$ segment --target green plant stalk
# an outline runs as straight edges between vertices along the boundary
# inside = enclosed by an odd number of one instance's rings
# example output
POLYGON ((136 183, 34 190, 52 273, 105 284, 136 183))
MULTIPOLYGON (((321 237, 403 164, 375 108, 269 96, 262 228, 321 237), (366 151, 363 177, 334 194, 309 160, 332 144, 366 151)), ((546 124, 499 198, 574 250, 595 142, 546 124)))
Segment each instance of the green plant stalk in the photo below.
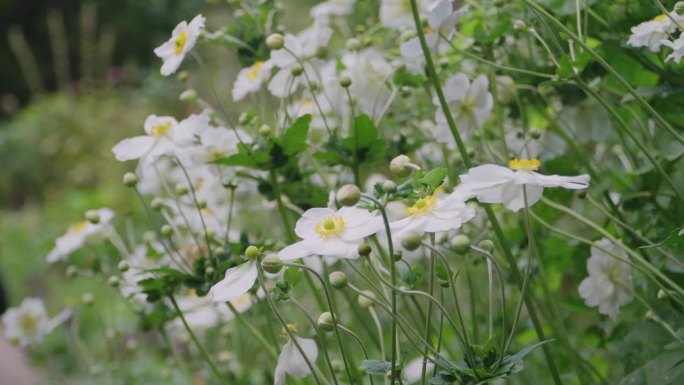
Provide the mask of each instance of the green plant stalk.
MULTIPOLYGON (((435 262, 435 252, 434 250, 430 253, 429 262, 428 291, 428 293, 432 296, 434 291, 435 269, 436 269, 435 262)), ((433 307, 432 302, 428 302, 428 305, 426 313, 424 337, 425 341, 431 344, 431 320, 433 307)), ((426 378, 428 350, 427 347, 423 352, 423 359, 421 371, 421 384, 424 385, 426 378)), ((433 248, 435 244, 435 233, 430 233, 430 241, 433 248)))
MULTIPOLYGON (((339 329, 348 334, 355 340, 361 349, 363 353, 364 357, 364 359, 368 360, 369 356, 368 352, 359 336, 351 330, 341 325, 338 325, 339 329)), ((371 385, 374 385, 373 375, 369 374, 368 375, 371 385)))
POLYGON ((190 327, 187 322, 173 295, 169 295, 169 298, 172 303, 186 330, 189 334, 194 343, 200 352, 201 355, 210 367, 215 376, 224 384, 229 385, 225 380, 226 379, 222 376, 206 350, 195 334, 190 327))
POLYGON ((194 381, 193 375, 183 359, 181 358, 179 353, 165 330, 162 326, 159 330, 165 342, 168 346, 177 364, 188 378, 188 384, 192 384, 194 381))
POLYGON ((225 302, 238 321, 247 327, 247 328, 262 345, 273 359, 277 361, 278 357, 277 353, 271 345, 266 339, 251 323, 246 321, 240 312, 233 306, 231 302, 225 302))

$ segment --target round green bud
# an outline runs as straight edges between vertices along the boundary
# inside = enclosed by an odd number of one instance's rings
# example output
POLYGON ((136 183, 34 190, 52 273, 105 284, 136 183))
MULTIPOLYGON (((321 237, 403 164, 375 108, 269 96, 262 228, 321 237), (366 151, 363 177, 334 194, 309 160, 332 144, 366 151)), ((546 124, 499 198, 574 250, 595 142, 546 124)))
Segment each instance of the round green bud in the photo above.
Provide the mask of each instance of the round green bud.
POLYGON ((178 183, 175 187, 175 193, 179 196, 183 196, 189 193, 189 189, 188 186, 178 183))
POLYGON ((270 49, 275 50, 279 50, 283 48, 284 46, 284 38, 281 34, 276 33, 269 35, 266 39, 266 44, 270 49))
POLYGON ((304 70, 303 69, 300 65, 295 65, 291 68, 291 72, 294 77, 296 77, 302 75, 304 70))
POLYGON ((339 360, 331 360, 331 367, 333 372, 338 373, 342 373, 345 367, 343 362, 339 360))
POLYGON ((65 271, 65 274, 67 278, 73 278, 77 276, 79 272, 79 270, 76 266, 72 265, 71 265, 67 267, 65 271))
POLYGON ((150 205, 151 209, 155 211, 160 211, 164 206, 164 201, 160 198, 156 197, 155 199, 154 197, 150 203, 150 205))
POLYGON ((578 190, 577 194, 578 198, 583 199, 585 199, 587 194, 586 190, 578 190))
POLYGON ((253 259, 257 258, 260 253, 260 251, 258 247, 251 245, 245 249, 245 250, 244 254, 247 259, 253 259))
POLYGON ((402 240, 401 241, 402 247, 403 247, 407 250, 412 251, 417 249, 421 246, 422 242, 420 235, 414 232, 409 232, 411 233, 406 234, 402 240))
POLYGON ((340 271, 335 271, 330 274, 328 278, 331 286, 336 289, 343 289, 347 286, 348 282, 348 279, 345 273, 340 271))
POLYGON ((412 93, 412 88, 407 86, 402 86, 400 89, 400 93, 401 97, 406 98, 408 98, 412 93))
POLYGON ((542 133, 540 129, 536 128, 532 127, 534 128, 530 128, 529 133, 530 137, 533 139, 537 140, 541 138, 542 133))
POLYGON ((376 298, 373 292, 369 291, 362 291, 362 296, 361 293, 358 297, 357 301, 360 306, 367 309, 373 306, 376 298))
POLYGON ((224 188, 229 189, 233 189, 237 188, 237 186, 234 182, 233 179, 227 176, 223 178, 222 177, 221 183, 224 188))
POLYGON ((352 184, 348 184, 343 186, 337 191, 336 198, 337 202, 343 206, 347 206, 347 207, 356 205, 359 201, 361 197, 361 192, 357 186, 352 184))
POLYGON ((94 210, 89 210, 85 213, 85 217, 88 222, 92 224, 97 224, 99 223, 101 218, 98 212, 94 210))
POLYGON ((340 86, 344 88, 347 88, 351 86, 352 82, 351 78, 345 76, 340 79, 340 86))
POLYGON ((190 75, 188 71, 187 70, 183 70, 178 73, 177 78, 182 82, 186 82, 189 78, 190 75))
POLYGON ((263 137, 268 137, 272 134, 272 130, 270 126, 265 124, 263 124, 263 125, 259 127, 258 132, 259 135, 263 137))
POLYGON ((390 180, 384 180, 382 184, 383 191, 387 192, 388 193, 392 193, 396 192, 397 187, 396 183, 390 180))
POLYGON ((415 30, 409 29, 407 29, 402 32, 400 36, 400 40, 403 42, 405 42, 415 37, 417 35, 416 34, 415 30))
POLYGON ((673 7, 675 13, 680 16, 684 16, 684 1, 680 1, 676 3, 675 2, 674 9, 673 7))
POLYGON ((280 259, 277 254, 268 254, 263 258, 261 262, 261 266, 263 269, 265 271, 272 274, 276 274, 282 269, 283 265, 282 261, 280 259))
POLYGON ((316 48, 315 56, 320 59, 324 59, 328 56, 328 52, 329 52, 328 48, 324 46, 323 46, 316 48))
POLYGON ((345 44, 345 48, 351 51, 356 51, 362 48, 362 42, 358 39, 355 38, 351 38, 347 40, 345 44))
POLYGON ((203 209, 207 208, 207 204, 208 204, 206 200, 201 199, 197 201, 197 205, 199 209, 203 209))
POLYGON ((241 113, 238 119, 238 121, 241 125, 245 125, 249 123, 251 120, 250 116, 245 112, 241 113))
POLYGON ((408 166, 411 164, 411 160, 408 156, 404 155, 399 155, 392 159, 390 163, 390 171, 396 176, 402 178, 406 177, 411 174, 412 168, 408 166))
POLYGON ((361 256, 368 256, 372 252, 372 248, 369 243, 363 242, 365 243, 361 243, 358 248, 358 254, 361 256))
POLYGON ((120 279, 116 276, 110 276, 108 279, 108 285, 115 288, 119 286, 120 284, 120 279))
POLYGON ((330 332, 334 331, 335 327, 335 322, 334 324, 333 318, 330 312, 325 312, 320 315, 318 319, 317 324, 320 329, 325 332, 330 332))
POLYGON ((396 250, 393 256, 394 261, 399 261, 403 259, 403 254, 401 250, 396 250))
POLYGON ((89 306, 93 304, 95 299, 94 295, 91 293, 88 292, 83 294, 81 299, 84 304, 89 306))
POLYGON ((366 32, 367 31, 367 27, 365 25, 361 24, 354 26, 354 30, 355 34, 360 35, 366 32))
POLYGON ((471 244, 470 238, 463 234, 457 234, 451 241, 451 245, 457 254, 464 254, 469 251, 471 244))
POLYGON ((513 26, 514 30, 522 31, 526 31, 527 29, 528 28, 523 20, 518 19, 514 22, 513 26))
POLYGON ((150 243, 156 241, 158 237, 156 232, 149 230, 151 231, 146 231, 143 235, 143 241, 146 243, 150 243))
POLYGON ((172 235, 174 231, 173 232, 173 228, 170 225, 166 224, 160 228, 160 232, 163 236, 168 237, 172 235))
POLYGON ((125 272, 129 270, 130 268, 130 266, 128 262, 124 260, 123 260, 118 263, 118 269, 123 272, 125 272))
POLYGON ((490 253, 492 253, 495 249, 495 247, 494 242, 488 239, 486 239, 479 242, 478 246, 482 249, 490 253))
POLYGON ((197 101, 198 97, 198 96, 197 92, 193 89, 185 89, 179 96, 179 100, 183 102, 191 103, 195 103, 197 101))
POLYGON ((664 299, 668 297, 668 296, 667 292, 660 288, 657 294, 657 298, 660 299, 664 299))
POLYGON ((124 185, 128 187, 132 187, 136 186, 139 181, 138 177, 133 173, 132 172, 128 172, 124 174, 123 181, 124 185))
POLYGON ((212 267, 210 266, 205 269, 205 275, 208 276, 213 276, 215 272, 215 269, 212 267))
POLYGON ((227 351, 222 351, 217 354, 217 360, 222 363, 226 364, 232 361, 234 357, 232 352, 227 351))
POLYGON ((275 286, 279 289, 284 293, 288 293, 290 289, 290 288, 287 282, 282 279, 278 279, 280 280, 277 280, 275 286))

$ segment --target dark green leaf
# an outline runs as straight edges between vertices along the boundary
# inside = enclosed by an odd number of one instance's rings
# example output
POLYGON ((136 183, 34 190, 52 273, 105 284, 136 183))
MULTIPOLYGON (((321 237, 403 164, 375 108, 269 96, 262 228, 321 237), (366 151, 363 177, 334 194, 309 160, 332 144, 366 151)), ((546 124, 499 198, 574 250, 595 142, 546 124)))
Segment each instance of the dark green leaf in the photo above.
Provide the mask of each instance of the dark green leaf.
POLYGON ((311 115, 307 114, 297 119, 290 128, 286 131, 282 141, 283 152, 287 155, 290 156, 302 151, 307 148, 306 141, 311 120, 311 115))

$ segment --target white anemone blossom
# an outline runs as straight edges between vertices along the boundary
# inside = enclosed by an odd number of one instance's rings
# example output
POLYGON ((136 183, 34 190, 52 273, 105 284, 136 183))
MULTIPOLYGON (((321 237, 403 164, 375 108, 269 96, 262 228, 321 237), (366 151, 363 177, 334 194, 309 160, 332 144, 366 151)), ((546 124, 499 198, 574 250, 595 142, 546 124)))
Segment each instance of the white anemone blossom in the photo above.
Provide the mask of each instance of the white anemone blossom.
POLYGON ((457 192, 448 196, 438 197, 434 195, 428 195, 419 199, 411 206, 406 209, 408 216, 402 219, 390 223, 390 228, 392 229, 395 242, 400 242, 405 234, 412 233, 432 233, 457 229, 477 215, 473 208, 465 204, 464 197, 457 192))
POLYGON ((115 215, 113 211, 107 208, 102 208, 94 211, 99 217, 99 222, 95 224, 85 220, 79 222, 70 226, 64 235, 56 239, 56 245, 48 254, 46 258, 48 263, 54 263, 61 260, 65 260, 68 256, 83 246, 86 242, 90 238, 104 233, 109 227, 109 223, 115 215))
MULTIPOLYGON (((347 52, 343 55, 341 60, 345 68, 342 75, 350 78, 352 83, 349 89, 354 98, 358 101, 358 105, 362 112, 376 119, 379 118, 386 108, 386 105, 392 101, 392 92, 388 84, 394 71, 391 65, 379 51, 373 48, 367 48, 359 51, 353 51, 347 52)), ((341 104, 346 106, 346 102, 341 104)))
MULTIPOLYGON (((431 52, 435 51, 442 36, 447 39, 451 39, 454 34, 456 25, 461 17, 468 11, 468 7, 464 6, 458 9, 454 9, 454 4, 453 0, 440 0, 432 9, 428 15, 428 25, 425 32, 425 40, 431 52)), ((423 54, 419 39, 417 36, 405 42, 400 47, 401 55, 407 58, 414 58, 423 57, 423 54)))
POLYGON ((209 292, 213 302, 228 302, 236 300, 249 291, 254 285, 257 279, 258 272, 257 265, 258 261, 255 259, 250 259, 245 263, 227 270, 223 279, 211 287, 209 292))
POLYGON ((194 114, 179 123, 173 117, 152 115, 148 116, 144 124, 145 135, 124 139, 111 149, 118 161, 125 161, 148 157, 153 160, 162 155, 175 155, 181 147, 189 147, 197 141, 197 137, 209 126, 210 118, 206 111, 198 115, 194 114))
POLYGON ((318 349, 314 340, 294 336, 294 337, 304 354, 301 353, 292 339, 288 339, 287 343, 283 347, 279 356, 276 367, 274 376, 275 378, 274 385, 281 385, 285 383, 287 373, 288 375, 302 378, 312 373, 304 357, 313 365, 318 356, 318 349))
MULTIPOLYGON (((418 357, 408 362, 404 367, 401 374, 405 384, 412 384, 421 381, 423 364, 424 357, 418 357)), ((434 363, 428 360, 425 365, 426 369, 426 373, 430 374, 434 369, 434 363)))
MULTIPOLYGON (((381 0, 379 12, 380 22, 385 26, 392 29, 400 29, 410 27, 414 25, 410 0, 381 0)), ((433 0, 418 0, 417 2, 419 13, 423 16, 425 11, 433 0)))
POLYGON ((316 5, 311 8, 310 13, 311 17, 315 19, 325 18, 332 16, 343 16, 351 14, 353 11, 356 0, 326 0, 316 5))
POLYGON ((269 77, 272 69, 272 65, 270 60, 264 61, 256 61, 252 66, 242 69, 238 74, 232 90, 232 96, 234 101, 242 101, 248 94, 257 92, 269 77))
POLYGON ((629 259, 627 253, 609 240, 604 238, 596 242, 596 246, 592 246, 591 255, 587 262, 587 268, 589 276, 582 281, 579 287, 579 293, 587 305, 593 307, 598 306, 599 313, 607 315, 612 319, 616 318, 620 307, 632 301, 634 294, 632 282, 631 267, 625 261, 629 259))
POLYGON ((176 26, 173 31, 170 39, 154 50, 155 55, 163 60, 163 64, 161 68, 161 74, 167 76, 174 73, 179 67, 184 59, 185 55, 193 48, 198 38, 201 34, 205 26, 205 18, 201 15, 197 15, 188 23, 184 20, 176 26))
POLYGON ((462 184, 458 187, 459 192, 465 196, 477 198, 480 202, 489 203, 502 203, 509 209, 516 212, 525 206, 525 189, 527 197, 527 205, 531 206, 541 199, 544 187, 560 187, 568 189, 584 189, 588 187, 590 176, 586 174, 575 176, 543 175, 535 172, 542 164, 536 159, 514 159, 509 162, 509 168, 492 164, 482 165, 469 169, 467 173, 460 176, 462 184))
MULTIPOLYGON (((493 107, 493 97, 488 91, 489 81, 486 76, 480 74, 471 84, 466 74, 460 73, 449 78, 446 82, 444 89, 444 95, 457 127, 461 134, 463 140, 468 140, 475 131, 489 116, 493 107)), ((433 134, 438 142, 453 144, 454 140, 438 98, 434 97, 433 102, 437 109, 435 115, 436 124, 433 130, 433 134)))
POLYGON ((52 330, 67 319, 71 315, 71 311, 67 309, 52 319, 49 318, 48 314, 43 301, 38 298, 25 298, 18 307, 9 309, 3 314, 1 319, 5 334, 8 340, 22 347, 41 342, 45 335, 49 334, 52 330))
POLYGON ((281 260, 286 261, 317 255, 333 258, 358 258, 358 246, 363 242, 364 238, 372 235, 381 230, 383 225, 381 217, 365 210, 352 207, 344 207, 336 211, 329 208, 314 208, 307 210, 297 222, 295 228, 295 232, 302 240, 281 250, 278 255, 281 260))
POLYGON ((671 12, 669 15, 663 14, 657 16, 651 20, 643 22, 638 25, 631 28, 631 34, 626 44, 633 47, 648 47, 651 52, 658 52, 664 40, 668 39, 669 35, 677 29, 677 25, 671 20, 674 19, 680 24, 684 19, 675 12, 671 12))
POLYGON ((676 63, 679 64, 681 60, 682 56, 684 56, 684 34, 681 34, 678 38, 673 41, 664 40, 660 43, 672 49, 674 51, 667 56, 666 60, 672 60, 676 63))

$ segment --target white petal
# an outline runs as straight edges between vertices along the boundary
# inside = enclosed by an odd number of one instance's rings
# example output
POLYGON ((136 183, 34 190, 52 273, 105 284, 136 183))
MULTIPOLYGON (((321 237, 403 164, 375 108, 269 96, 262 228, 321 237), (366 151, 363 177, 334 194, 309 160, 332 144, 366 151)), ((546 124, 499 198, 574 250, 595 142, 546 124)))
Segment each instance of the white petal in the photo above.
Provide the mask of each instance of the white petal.
POLYGON ((127 161, 141 158, 149 152, 156 142, 155 138, 148 136, 136 136, 138 137, 128 138, 123 140, 113 147, 112 151, 118 161, 127 161))
POLYGON ((235 300, 250 290, 254 284, 257 278, 257 267, 255 261, 249 261, 241 265, 227 270, 224 279, 211 287, 210 292, 213 302, 225 302, 235 300))
POLYGON ((304 357, 306 357, 313 366, 318 354, 318 350, 315 341, 294 336, 304 354, 301 353, 293 341, 289 340, 283 347, 279 356, 275 372, 275 385, 281 385, 285 383, 285 378, 286 374, 302 378, 312 373, 304 357))

